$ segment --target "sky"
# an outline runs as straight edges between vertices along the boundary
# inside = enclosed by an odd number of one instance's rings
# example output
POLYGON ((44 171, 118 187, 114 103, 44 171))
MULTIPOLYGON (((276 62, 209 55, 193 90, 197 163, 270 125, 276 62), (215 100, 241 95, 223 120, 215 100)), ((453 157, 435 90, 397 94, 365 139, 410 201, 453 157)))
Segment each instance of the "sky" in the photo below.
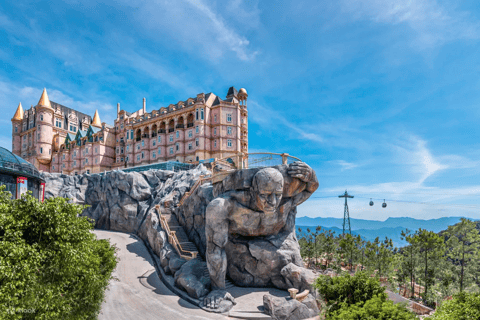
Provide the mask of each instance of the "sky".
POLYGON ((286 152, 303 160, 315 170, 320 186, 307 202, 299 206, 297 216, 324 217, 343 217, 345 202, 337 197, 346 190, 356 198, 349 200, 350 217, 362 219, 384 220, 390 217, 406 216, 421 219, 432 219, 447 216, 461 216, 480 219, 480 8, 477 1, 391 0, 326 0, 322 1, 194 0, 119 0, 101 4, 96 1, 53 1, 0 1, 0 109, 4 115, 0 120, 0 145, 11 150, 11 119, 20 101, 25 109, 37 104, 44 86, 53 101, 92 115, 97 108, 102 120, 112 124, 116 114, 116 103, 129 112, 141 109, 144 96, 149 111, 204 93, 212 92, 224 98, 229 87, 246 88, 249 95, 249 152, 286 152), (380 208, 384 198, 388 208, 380 208), (376 204, 368 206, 371 197, 376 204))

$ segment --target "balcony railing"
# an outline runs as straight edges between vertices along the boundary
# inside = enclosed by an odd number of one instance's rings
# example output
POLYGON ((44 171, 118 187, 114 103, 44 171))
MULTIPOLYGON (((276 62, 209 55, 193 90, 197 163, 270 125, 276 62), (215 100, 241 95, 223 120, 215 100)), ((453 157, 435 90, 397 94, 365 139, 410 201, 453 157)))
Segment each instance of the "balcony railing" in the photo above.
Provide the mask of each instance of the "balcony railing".
POLYGON ((194 125, 194 123, 187 123, 187 128, 193 127, 194 125))
POLYGON ((157 130, 159 131, 157 132, 161 134, 166 132, 166 130, 165 129, 164 129, 157 130))
POLYGON ((184 128, 184 124, 178 124, 177 123, 176 128, 184 128))
POLYGON ((169 128, 168 130, 169 134, 170 132, 174 132, 174 128, 169 128))

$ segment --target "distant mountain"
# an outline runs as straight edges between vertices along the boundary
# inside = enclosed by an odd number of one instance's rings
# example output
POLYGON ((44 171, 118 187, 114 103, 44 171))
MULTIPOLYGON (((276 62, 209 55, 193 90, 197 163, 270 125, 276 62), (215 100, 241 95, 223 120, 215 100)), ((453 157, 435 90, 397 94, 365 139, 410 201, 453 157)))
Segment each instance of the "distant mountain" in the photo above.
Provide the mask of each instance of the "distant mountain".
MULTIPOLYGON (((352 230, 352 235, 359 235, 365 240, 370 241, 374 241, 377 236, 382 240, 387 236, 388 238, 392 239, 393 245, 397 247, 402 247, 407 245, 407 241, 401 240, 401 232, 406 228, 400 227, 394 228, 381 228, 372 230, 370 229, 364 229, 352 230)), ((296 227, 297 238, 305 237, 307 234, 307 228, 310 228, 311 232, 315 232, 315 227, 311 226, 303 226, 297 224, 296 227), (298 227, 302 230, 299 234, 298 227)), ((322 227, 323 230, 330 230, 337 235, 342 234, 343 228, 331 227, 322 227)))
MULTIPOLYGON (((454 225, 460 221, 461 217, 445 217, 437 219, 424 220, 405 217, 401 217, 397 218, 389 218, 384 221, 356 219, 350 218, 352 230, 376 230, 384 228, 402 228, 402 230, 406 228, 410 230, 415 231, 420 228, 429 230, 430 231, 439 232, 446 229, 450 225, 454 225)), ((327 218, 319 217, 315 218, 305 217, 296 217, 296 225, 313 227, 320 226, 327 228, 336 228, 343 229, 343 219, 337 218, 327 218)))

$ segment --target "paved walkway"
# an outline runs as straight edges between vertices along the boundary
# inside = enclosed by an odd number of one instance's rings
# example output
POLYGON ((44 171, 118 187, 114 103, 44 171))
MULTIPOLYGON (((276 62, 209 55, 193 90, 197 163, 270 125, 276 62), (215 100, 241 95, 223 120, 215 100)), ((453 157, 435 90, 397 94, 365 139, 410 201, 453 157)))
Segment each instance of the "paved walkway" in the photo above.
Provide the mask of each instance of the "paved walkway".
POLYGON ((113 274, 120 281, 111 281, 105 295, 106 295, 99 317, 100 320, 160 319, 164 320, 201 319, 220 319, 224 320, 229 318, 223 315, 209 313, 183 300, 166 288, 155 270, 151 256, 142 241, 128 234, 110 231, 97 230, 93 231, 99 239, 108 239, 119 248, 118 255, 120 260, 113 274))

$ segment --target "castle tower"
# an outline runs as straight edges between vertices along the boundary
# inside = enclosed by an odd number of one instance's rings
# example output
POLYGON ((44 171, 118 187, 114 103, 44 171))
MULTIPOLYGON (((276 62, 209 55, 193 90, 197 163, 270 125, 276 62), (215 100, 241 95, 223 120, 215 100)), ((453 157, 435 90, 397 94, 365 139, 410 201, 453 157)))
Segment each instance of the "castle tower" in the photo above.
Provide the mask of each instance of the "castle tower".
POLYGON ((21 138, 20 134, 22 130, 22 121, 24 116, 24 112, 21 104, 20 102, 15 113, 12 119, 11 118, 12 124, 12 152, 17 155, 21 157, 21 138))
POLYGON ((100 128, 102 127, 101 121, 98 113, 98 110, 96 110, 91 124, 93 126, 100 128))
POLYGON ((246 103, 248 96, 247 92, 245 88, 241 88, 238 93, 238 100, 240 101, 242 105, 246 105, 246 103))
POLYGON ((49 164, 51 159, 51 155, 53 150, 53 137, 54 115, 54 111, 52 107, 45 88, 44 88, 43 92, 38 103, 36 107, 36 120, 37 126, 36 137, 35 137, 37 141, 36 146, 36 157, 39 162, 43 164, 49 164))

